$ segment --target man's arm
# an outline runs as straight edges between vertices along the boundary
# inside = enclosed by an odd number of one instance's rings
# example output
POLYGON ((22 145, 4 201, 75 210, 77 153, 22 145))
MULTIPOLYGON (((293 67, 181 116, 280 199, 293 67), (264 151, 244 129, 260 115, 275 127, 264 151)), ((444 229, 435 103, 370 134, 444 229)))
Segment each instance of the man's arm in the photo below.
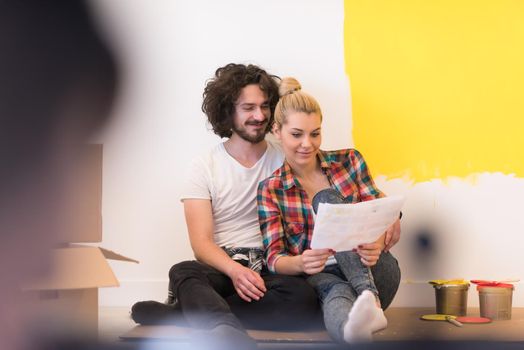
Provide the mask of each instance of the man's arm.
POLYGON ((211 201, 206 199, 184 199, 184 210, 191 246, 196 259, 215 268, 230 277, 239 296, 243 299, 249 302, 253 299, 258 300, 263 296, 266 289, 263 280, 259 274, 250 269, 245 267, 231 259, 227 253, 216 244, 213 238, 214 225, 212 212, 211 201))

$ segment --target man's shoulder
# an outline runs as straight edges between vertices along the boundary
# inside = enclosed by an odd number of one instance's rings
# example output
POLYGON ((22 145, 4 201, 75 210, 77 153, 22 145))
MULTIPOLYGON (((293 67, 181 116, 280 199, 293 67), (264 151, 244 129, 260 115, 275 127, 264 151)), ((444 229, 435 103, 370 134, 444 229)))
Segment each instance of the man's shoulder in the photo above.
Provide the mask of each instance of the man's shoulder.
POLYGON ((272 134, 268 134, 265 139, 267 143, 269 148, 275 152, 279 152, 278 153, 283 155, 283 152, 282 147, 280 141, 275 138, 272 134))
POLYGON ((266 139, 268 149, 267 152, 267 158, 271 165, 272 169, 271 168, 272 171, 284 163, 284 154, 280 143, 278 140, 266 139))
POLYGON ((281 188, 282 188, 282 174, 283 166, 274 171, 270 176, 260 182, 259 187, 262 188, 266 188, 270 190, 281 188))
POLYGON ((219 143, 209 148, 194 156, 191 161, 194 164, 207 165, 211 164, 216 160, 221 157, 223 157, 224 152, 225 152, 224 148, 223 143, 219 143))

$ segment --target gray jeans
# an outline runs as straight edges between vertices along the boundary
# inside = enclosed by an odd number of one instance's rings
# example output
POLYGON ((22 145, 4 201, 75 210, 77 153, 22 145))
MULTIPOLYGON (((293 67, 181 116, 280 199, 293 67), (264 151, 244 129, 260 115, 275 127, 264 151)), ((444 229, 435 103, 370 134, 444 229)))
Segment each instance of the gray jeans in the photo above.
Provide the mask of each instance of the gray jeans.
MULTIPOLYGON (((336 252, 335 257, 338 264, 328 266, 320 273, 308 277, 308 282, 314 287, 321 302, 326 329, 332 338, 340 342, 343 342, 343 328, 347 320, 348 315, 356 299, 364 290, 369 289, 376 295, 378 295, 383 309, 387 308, 393 299, 400 282, 400 271, 397 260, 389 253, 382 253, 376 265, 370 268, 363 265, 357 253, 351 252, 336 252)), ((313 199, 313 207, 316 213, 319 203, 343 203, 344 199, 336 190, 329 189, 318 192, 313 199)))

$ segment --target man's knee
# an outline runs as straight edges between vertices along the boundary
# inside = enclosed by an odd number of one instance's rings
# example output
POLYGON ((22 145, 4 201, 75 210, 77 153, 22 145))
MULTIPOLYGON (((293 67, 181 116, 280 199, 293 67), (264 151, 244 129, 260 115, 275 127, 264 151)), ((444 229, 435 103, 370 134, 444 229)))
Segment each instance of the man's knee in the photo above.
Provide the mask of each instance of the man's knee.
POLYGON ((189 277, 196 277, 201 275, 202 267, 200 263, 196 261, 183 261, 172 266, 169 272, 169 278, 171 282, 182 280, 189 277))
POLYGON ((203 267, 201 263, 197 261, 183 261, 172 266, 169 272, 168 297, 168 301, 173 304, 180 296, 180 290, 179 290, 182 285, 186 285, 190 288, 190 284, 185 283, 188 281, 204 281, 206 280, 205 276, 203 272, 203 267))

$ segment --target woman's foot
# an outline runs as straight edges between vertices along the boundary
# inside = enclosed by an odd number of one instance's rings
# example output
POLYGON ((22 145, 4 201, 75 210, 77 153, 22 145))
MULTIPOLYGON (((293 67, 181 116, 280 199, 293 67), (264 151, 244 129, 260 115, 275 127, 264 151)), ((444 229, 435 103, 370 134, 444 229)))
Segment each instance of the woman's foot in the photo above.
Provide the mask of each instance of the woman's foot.
POLYGON ((387 320, 382 309, 377 304, 376 298, 374 294, 368 290, 366 290, 358 297, 348 315, 348 320, 345 325, 343 330, 344 340, 349 343, 360 342, 367 342, 372 340, 372 333, 378 331, 387 327, 387 320))

